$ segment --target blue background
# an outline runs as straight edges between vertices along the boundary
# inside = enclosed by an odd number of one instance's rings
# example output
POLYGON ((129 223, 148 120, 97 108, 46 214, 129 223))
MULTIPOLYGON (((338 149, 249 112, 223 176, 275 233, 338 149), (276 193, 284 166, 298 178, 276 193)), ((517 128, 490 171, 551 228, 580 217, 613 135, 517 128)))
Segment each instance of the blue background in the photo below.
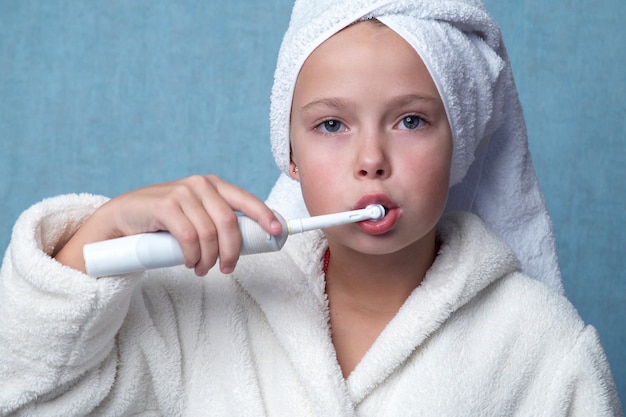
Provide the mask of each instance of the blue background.
MULTIPOLYGON (((231 0, 227 2, 146 0, 66 1, 0 0, 0 251, 7 247, 12 226, 20 212, 45 197, 71 192, 89 192, 112 196, 137 187, 198 173, 216 173, 264 198, 278 175, 268 145, 269 96, 278 47, 289 18, 292 0, 231 0)), ((567 294, 585 320, 598 328, 623 401, 626 397, 626 254, 624 247, 626 227, 626 121, 626 2, 622 0, 571 1, 567 0, 488 0, 486 5, 502 26, 526 115, 533 158, 553 220, 567 294)))

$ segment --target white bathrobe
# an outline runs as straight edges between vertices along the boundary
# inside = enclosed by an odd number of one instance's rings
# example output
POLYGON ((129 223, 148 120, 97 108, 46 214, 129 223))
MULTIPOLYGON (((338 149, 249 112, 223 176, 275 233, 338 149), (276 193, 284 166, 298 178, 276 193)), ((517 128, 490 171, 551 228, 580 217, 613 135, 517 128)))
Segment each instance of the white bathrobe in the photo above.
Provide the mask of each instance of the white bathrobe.
POLYGON ((321 236, 314 232, 291 237, 282 252, 244 257, 230 277, 214 271, 203 279, 180 267, 121 277, 95 279, 54 262, 49 256, 104 199, 99 197, 69 195, 47 200, 26 211, 18 221, 0 274, 0 415, 51 416, 103 415, 224 416, 509 416, 620 416, 621 412, 609 368, 595 330, 581 321, 572 305, 563 296, 518 272, 519 264, 508 247, 493 236, 473 214, 448 214, 439 225, 441 251, 426 277, 382 333, 349 378, 344 380, 331 342, 321 260, 326 244, 321 236))

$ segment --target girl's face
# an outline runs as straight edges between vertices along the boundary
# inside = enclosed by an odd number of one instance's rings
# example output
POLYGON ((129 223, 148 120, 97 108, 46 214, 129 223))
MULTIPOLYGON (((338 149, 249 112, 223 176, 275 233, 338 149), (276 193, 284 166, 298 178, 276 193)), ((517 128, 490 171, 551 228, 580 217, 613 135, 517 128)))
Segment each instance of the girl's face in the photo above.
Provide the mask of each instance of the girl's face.
POLYGON ((452 150, 451 133, 442 101, 434 83, 421 59, 411 46, 392 30, 380 24, 366 21, 355 24, 339 32, 319 46, 308 58, 301 70, 296 83, 291 112, 292 177, 300 181, 307 208, 312 215, 317 215, 362 208, 371 203, 381 203, 389 212, 380 222, 367 222, 331 228, 325 231, 332 251, 335 244, 366 254, 386 254, 414 248, 426 242, 434 246, 434 228, 443 211, 447 197, 452 150))

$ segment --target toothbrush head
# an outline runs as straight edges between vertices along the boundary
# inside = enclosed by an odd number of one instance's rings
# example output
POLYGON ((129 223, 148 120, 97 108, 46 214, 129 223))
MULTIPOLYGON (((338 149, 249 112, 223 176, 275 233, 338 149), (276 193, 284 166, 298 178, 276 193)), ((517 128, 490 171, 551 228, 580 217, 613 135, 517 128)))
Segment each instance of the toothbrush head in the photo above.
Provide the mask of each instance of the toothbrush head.
POLYGON ((380 220, 386 215, 386 211, 384 207, 380 204, 371 204, 367 206, 366 205, 365 210, 367 210, 370 217, 370 219, 375 221, 380 220))

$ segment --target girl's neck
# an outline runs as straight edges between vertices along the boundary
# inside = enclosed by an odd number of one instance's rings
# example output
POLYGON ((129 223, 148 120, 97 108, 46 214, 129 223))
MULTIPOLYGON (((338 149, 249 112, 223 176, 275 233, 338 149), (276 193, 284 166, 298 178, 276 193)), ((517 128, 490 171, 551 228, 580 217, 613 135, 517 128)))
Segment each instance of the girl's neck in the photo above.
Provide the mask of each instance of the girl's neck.
POLYGON ((329 322, 337 359, 345 378, 349 376, 389 322, 393 319, 412 291, 421 284, 436 255, 437 249, 433 232, 432 236, 397 253, 386 255, 366 255, 329 242, 329 260, 326 275, 326 289, 329 305, 329 322))
POLYGON ((329 244, 330 255, 326 275, 326 291, 330 298, 340 297, 344 302, 349 302, 353 308, 374 314, 395 314, 413 290, 419 286, 423 280, 427 271, 434 261, 438 250, 435 240, 434 230, 431 235, 396 253, 384 255, 373 255, 363 254, 342 246, 329 244))

